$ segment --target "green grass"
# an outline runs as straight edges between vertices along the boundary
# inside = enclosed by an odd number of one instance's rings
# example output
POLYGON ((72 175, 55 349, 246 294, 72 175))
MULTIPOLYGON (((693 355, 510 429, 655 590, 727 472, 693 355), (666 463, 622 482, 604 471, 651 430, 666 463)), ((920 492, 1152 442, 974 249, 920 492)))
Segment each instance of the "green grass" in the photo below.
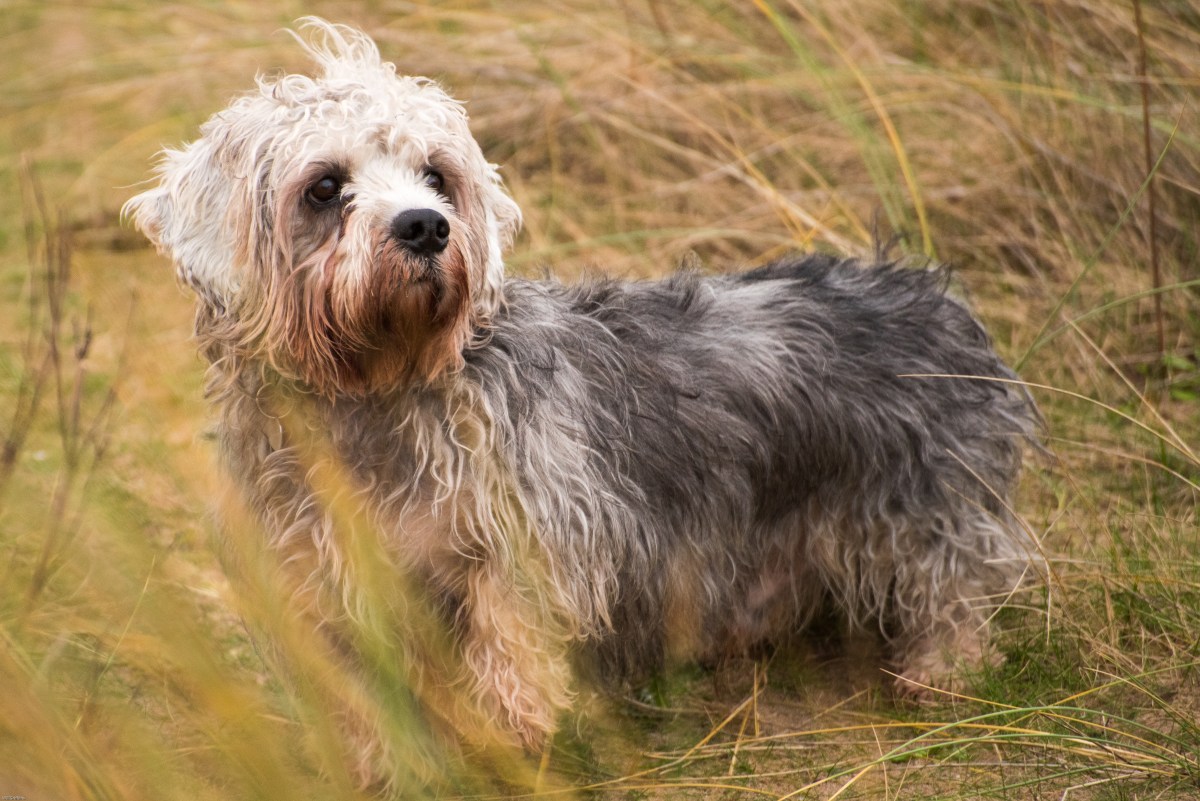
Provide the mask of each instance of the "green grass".
POLYGON ((406 750, 403 797, 547 794, 612 798, 1183 799, 1200 795, 1200 368, 1200 106, 1196 102, 1200 1, 1131 4, 1107 0, 1060 4, 1012 0, 789 2, 504 3, 80 3, 15 1, 0 21, 0 178, 10 202, 0 222, 0 442, 11 445, 0 465, 0 794, 39 799, 355 799, 330 713, 340 703, 387 703, 395 743, 406 750), (918 708, 889 696, 874 642, 810 636, 761 663, 678 671, 630 703, 585 697, 543 765, 503 752, 454 757, 426 743, 392 676, 359 681, 307 640, 268 570, 248 587, 230 587, 217 561, 207 511, 223 489, 206 431, 201 365, 187 340, 192 305, 164 262, 117 218, 160 146, 185 140, 259 71, 306 66, 281 29, 305 12, 364 26, 402 71, 433 75, 468 102, 475 132, 525 212, 526 227, 509 260, 514 272, 654 276, 686 261, 716 272, 757 263, 797 247, 863 254, 895 236, 895 253, 949 260, 1006 357, 1020 365, 1046 415, 1050 459, 1033 459, 1017 504, 1052 566, 1046 586, 1003 611, 997 644, 1007 661, 980 674, 963 695, 918 708), (270 620, 295 678, 276 676, 245 632, 242 619, 270 620))

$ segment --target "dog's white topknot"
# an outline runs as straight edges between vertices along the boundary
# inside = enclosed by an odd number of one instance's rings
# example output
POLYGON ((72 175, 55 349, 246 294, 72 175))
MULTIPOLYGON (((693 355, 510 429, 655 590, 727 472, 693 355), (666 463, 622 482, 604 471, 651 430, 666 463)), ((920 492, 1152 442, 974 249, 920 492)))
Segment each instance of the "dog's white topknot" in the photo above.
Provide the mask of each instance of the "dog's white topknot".
POLYGON ((305 16, 296 21, 298 28, 305 31, 311 31, 315 34, 307 39, 292 29, 288 31, 308 54, 321 66, 325 77, 335 79, 342 73, 357 75, 366 70, 377 67, 395 73, 394 64, 383 62, 378 48, 372 39, 361 31, 345 25, 332 23, 315 16, 305 16))

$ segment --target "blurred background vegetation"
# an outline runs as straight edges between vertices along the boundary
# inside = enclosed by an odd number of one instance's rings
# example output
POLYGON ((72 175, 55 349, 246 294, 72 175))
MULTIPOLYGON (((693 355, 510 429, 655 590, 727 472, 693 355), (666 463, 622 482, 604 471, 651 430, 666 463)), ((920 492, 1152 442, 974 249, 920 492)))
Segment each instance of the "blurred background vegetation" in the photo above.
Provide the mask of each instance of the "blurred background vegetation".
POLYGON ((894 253, 948 260, 1006 356, 1021 369, 1046 413, 1053 460, 1034 462, 1018 507, 1052 563, 1047 586, 1003 613, 1005 664, 978 678, 969 695, 918 709, 895 703, 874 658, 816 641, 711 676, 682 670, 648 698, 588 706, 542 764, 487 765, 423 751, 402 793, 632 797, 1185 799, 1200 795, 1200 566, 1197 503, 1200 479, 1200 312, 1200 0, 844 0, 405 3, 391 0, 186 2, 0 1, 0 179, 7 201, 0 226, 0 795, 45 799, 355 798, 321 706, 281 687, 265 668, 239 622, 253 601, 230 589, 211 554, 208 508, 220 488, 205 430, 201 366, 188 341, 192 305, 165 263, 118 216, 162 145, 182 142, 262 71, 308 68, 283 28, 307 13, 365 28, 402 72, 431 75, 468 102, 475 132, 525 212, 526 227, 509 262, 518 274, 660 276, 684 261, 714 272, 747 266, 798 248, 868 255, 886 241, 894 253))

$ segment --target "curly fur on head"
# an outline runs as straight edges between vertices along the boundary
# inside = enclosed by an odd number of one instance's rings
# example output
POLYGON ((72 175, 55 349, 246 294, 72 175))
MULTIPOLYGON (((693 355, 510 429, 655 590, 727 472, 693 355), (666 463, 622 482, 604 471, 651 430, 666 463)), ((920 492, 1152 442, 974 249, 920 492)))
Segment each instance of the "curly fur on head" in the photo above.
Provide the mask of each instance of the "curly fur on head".
POLYGON ((370 39, 355 30, 309 18, 303 26, 317 34, 311 44, 300 41, 322 70, 317 78, 293 74, 259 79, 257 91, 239 98, 201 127, 201 138, 182 150, 166 150, 158 167, 161 185, 132 199, 126 210, 155 244, 175 260, 180 278, 206 303, 202 328, 249 358, 266 358, 280 373, 301 379, 322 393, 367 392, 412 376, 428 379, 461 365, 461 352, 475 326, 484 326, 500 302, 503 273, 502 253, 520 226, 520 212, 470 134, 465 108, 428 79, 397 76, 370 39), (446 255, 434 265, 399 249, 388 236, 390 222, 405 209, 434 209, 450 223, 446 255), (315 183, 328 177, 338 185, 330 203, 315 203, 310 193, 315 183))
MULTIPOLYGON (((660 282, 597 281, 574 286, 504 277, 501 258, 521 215, 469 133, 464 108, 427 79, 399 77, 361 33, 309 19, 320 75, 268 78, 202 127, 200 140, 163 158, 156 187, 130 201, 129 212, 199 296, 198 336, 211 367, 223 458, 283 562, 299 573, 297 598, 329 637, 361 615, 364 604, 347 545, 377 537, 395 571, 421 585, 454 643, 460 662, 424 672, 425 686, 465 688, 465 705, 514 742, 538 749, 572 700, 571 664, 617 684, 642 680, 672 657, 718 659, 788 635, 823 608, 836 608, 851 623, 884 631, 905 688, 949 681, 959 664, 983 658, 989 612, 1021 585, 1030 560, 1010 503, 1026 443, 1037 437, 1037 409, 966 306, 947 293, 945 272, 816 256, 791 258, 739 275, 702 277, 684 272, 660 282), (373 531, 339 532, 330 496, 315 480, 314 459, 332 463, 347 476, 351 500, 373 531), (304 408, 300 426, 281 400, 304 408)), ((355 723, 364 775, 388 777, 395 757, 369 720, 355 723)))

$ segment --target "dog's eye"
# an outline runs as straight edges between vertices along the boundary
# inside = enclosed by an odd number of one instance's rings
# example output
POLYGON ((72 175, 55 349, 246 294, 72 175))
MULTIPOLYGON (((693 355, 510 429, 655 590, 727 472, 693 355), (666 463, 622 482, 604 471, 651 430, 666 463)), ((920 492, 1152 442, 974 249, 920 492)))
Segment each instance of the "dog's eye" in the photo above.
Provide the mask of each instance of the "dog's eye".
POLYGON ((431 168, 427 168, 424 173, 424 184, 439 194, 443 192, 445 182, 442 174, 431 168))
POLYGON ((314 204, 320 206, 328 205, 340 197, 341 183, 338 179, 332 176, 325 176, 312 185, 307 192, 308 199, 314 204))

